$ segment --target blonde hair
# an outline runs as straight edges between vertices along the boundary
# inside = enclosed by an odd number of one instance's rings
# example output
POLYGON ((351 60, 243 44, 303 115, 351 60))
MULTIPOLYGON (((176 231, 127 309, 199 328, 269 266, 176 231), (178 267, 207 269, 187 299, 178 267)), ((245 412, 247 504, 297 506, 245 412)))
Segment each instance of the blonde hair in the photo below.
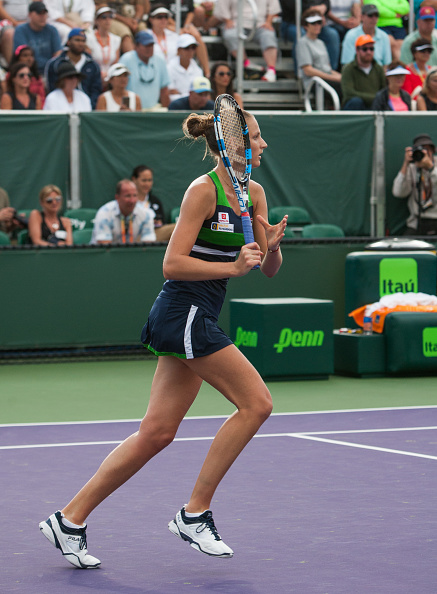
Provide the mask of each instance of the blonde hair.
POLYGON ((62 199, 62 193, 60 189, 60 188, 55 185, 51 184, 45 186, 40 190, 39 195, 39 199, 41 203, 42 204, 49 195, 53 192, 56 192, 62 199))
POLYGON ((423 95, 428 95, 429 89, 429 82, 431 78, 435 76, 437 79, 437 68, 432 68, 427 74, 421 91, 423 95))

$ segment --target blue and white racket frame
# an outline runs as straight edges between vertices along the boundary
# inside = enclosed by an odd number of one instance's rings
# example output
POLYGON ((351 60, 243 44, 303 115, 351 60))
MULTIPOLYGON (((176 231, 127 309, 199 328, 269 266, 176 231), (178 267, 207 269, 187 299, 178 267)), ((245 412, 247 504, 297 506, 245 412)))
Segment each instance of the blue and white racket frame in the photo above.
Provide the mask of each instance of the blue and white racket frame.
POLYGON ((248 127, 241 109, 233 97, 227 94, 222 94, 217 97, 215 101, 214 112, 214 126, 215 134, 221 158, 231 181, 234 190, 237 197, 241 213, 241 217, 244 239, 246 244, 255 242, 250 216, 248 210, 248 189, 252 167, 252 155, 248 127), (229 159, 224 140, 221 122, 220 109, 223 100, 228 101, 235 110, 239 118, 244 142, 244 153, 246 162, 244 174, 238 181, 229 159))

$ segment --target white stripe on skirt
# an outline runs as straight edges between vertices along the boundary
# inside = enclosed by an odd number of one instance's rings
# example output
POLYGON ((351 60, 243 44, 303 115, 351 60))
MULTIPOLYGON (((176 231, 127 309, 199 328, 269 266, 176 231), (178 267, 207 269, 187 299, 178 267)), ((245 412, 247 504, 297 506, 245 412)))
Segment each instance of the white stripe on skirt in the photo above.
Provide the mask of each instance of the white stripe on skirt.
POLYGON ((191 336, 191 329, 193 320, 198 309, 197 306, 192 305, 189 312, 185 328, 184 337, 184 343, 185 351, 187 359, 191 359, 194 358, 193 354, 191 336))

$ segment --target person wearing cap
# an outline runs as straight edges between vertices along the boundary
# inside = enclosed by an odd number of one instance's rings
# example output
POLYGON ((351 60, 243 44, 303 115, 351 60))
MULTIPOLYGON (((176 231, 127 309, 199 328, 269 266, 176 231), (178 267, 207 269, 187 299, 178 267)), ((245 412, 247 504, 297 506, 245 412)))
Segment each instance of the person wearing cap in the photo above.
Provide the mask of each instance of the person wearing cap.
POLYGON ((410 75, 410 71, 406 69, 404 64, 400 62, 393 62, 389 65, 385 74, 388 86, 377 93, 372 104, 372 110, 377 111, 411 111, 411 96, 402 88, 405 82, 405 77, 410 75))
POLYGON ((40 74, 42 74, 48 61, 57 55, 62 51, 62 46, 60 37, 58 31, 51 25, 47 23, 48 16, 48 12, 44 2, 36 1, 29 4, 28 11, 28 22, 17 26, 14 35, 14 52, 19 46, 26 45, 31 47, 35 54, 35 58, 40 74))
POLYGON ((45 0, 49 15, 48 22, 54 26, 58 30, 63 44, 67 42, 70 31, 75 28, 87 29, 92 27, 94 21, 95 5, 93 0, 69 0, 68 3, 63 0, 45 0))
POLYGON ((201 76, 193 80, 190 87, 190 91, 188 96, 182 97, 171 102, 169 106, 169 110, 190 111, 206 111, 214 109, 214 103, 211 99, 211 82, 205 77, 201 76))
POLYGON ((62 61, 57 68, 56 81, 56 89, 48 94, 44 106, 43 110, 58 111, 68 113, 91 112, 92 108, 91 100, 87 94, 77 88, 78 84, 85 76, 77 71, 73 64, 68 61, 62 61))
POLYGON ((379 16, 379 11, 375 4, 365 4, 362 8, 361 23, 359 26, 349 30, 344 37, 342 45, 341 60, 342 65, 347 64, 353 61, 356 53, 355 43, 356 39, 362 35, 370 35, 374 41, 374 58, 381 66, 388 66, 392 61, 391 46, 389 38, 386 32, 376 26, 379 16))
POLYGON ((203 75, 203 71, 194 59, 194 55, 196 51, 197 45, 196 39, 192 35, 184 33, 178 37, 178 55, 169 61, 168 68, 170 79, 170 102, 189 94, 191 84, 194 79, 203 75))
POLYGON ((405 37, 401 49, 400 60, 405 63, 408 64, 414 60, 411 51, 411 44, 419 38, 424 39, 433 46, 435 51, 431 55, 428 64, 431 66, 437 66, 437 32, 435 28, 436 24, 436 14, 434 8, 430 6, 425 6, 419 9, 419 15, 417 21, 417 29, 405 37))
POLYGON ((119 62, 126 66, 130 73, 129 82, 127 88, 135 92, 140 97, 141 101, 142 109, 151 109, 156 107, 159 102, 162 107, 168 107, 169 103, 169 89, 170 79, 168 73, 167 66, 163 58, 154 54, 155 39, 150 31, 146 30, 138 32, 135 38, 135 49, 122 55, 119 62))
POLYGON ((378 91, 386 87, 386 81, 383 67, 374 59, 374 50, 375 44, 373 39, 370 35, 364 34, 355 39, 355 59, 350 63, 345 65, 342 70, 342 84, 343 98, 342 109, 355 111, 369 110, 378 91))
POLYGON ((411 50, 413 57, 413 61, 405 67, 410 71, 410 76, 406 76, 405 82, 402 88, 410 94, 414 98, 417 96, 421 89, 425 80, 426 76, 432 67, 428 63, 430 57, 434 51, 434 47, 422 38, 419 38, 411 44, 411 50))
POLYGON ((92 57, 100 67, 102 81, 104 81, 110 66, 118 62, 120 54, 121 37, 110 32, 111 23, 113 18, 113 10, 107 6, 103 6, 96 11, 95 20, 95 28, 86 31, 86 44, 92 57))
MULTIPOLYGON (((178 55, 178 34, 170 29, 170 22, 172 14, 164 4, 157 4, 155 3, 149 13, 148 18, 149 26, 155 40, 155 54, 162 57, 168 65, 172 59, 178 55)), ((204 74, 208 77, 210 72, 208 52, 205 44, 198 30, 192 24, 187 24, 181 31, 182 34, 186 33, 195 38, 196 44, 195 55, 199 62, 204 74)))
POLYGON ((362 4, 374 4, 378 9, 380 15, 376 25, 389 35, 393 61, 399 61, 402 43, 406 36, 406 32, 402 18, 408 15, 410 10, 409 0, 365 0, 362 4))
POLYGON ((437 170, 434 156, 436 149, 434 142, 428 134, 423 133, 416 136, 413 140, 412 146, 406 146, 404 153, 404 159, 400 170, 393 181, 392 193, 396 198, 407 199, 409 215, 406 223, 407 227, 405 235, 437 235, 437 170))
POLYGON ((13 53, 13 44, 14 30, 18 25, 26 22, 28 13, 28 0, 0 0, 0 52, 8 64, 11 61, 13 53))
POLYGON ((77 28, 73 28, 69 33, 66 47, 61 54, 47 63, 45 71, 45 77, 49 91, 56 89, 58 68, 63 62, 67 61, 73 65, 81 76, 79 89, 88 95, 91 101, 93 110, 102 91, 102 85, 100 67, 85 50, 86 48, 86 38, 84 30, 77 28))
POLYGON ((117 183, 115 195, 115 199, 105 204, 97 211, 94 222, 91 244, 119 244, 156 242, 156 237, 154 226, 155 213, 150 208, 146 208, 138 203, 138 192, 135 184, 132 180, 124 179, 117 183))
POLYGON ((303 79, 304 87, 309 83, 312 77, 317 76, 328 82, 336 91, 337 93, 341 94, 340 81, 341 83, 341 74, 332 69, 328 53, 325 44, 319 39, 319 35, 323 22, 322 14, 318 10, 312 9, 308 9, 302 14, 301 23, 307 33, 297 43, 295 52, 300 75, 303 79))
POLYGON ((437 69, 433 69, 428 72, 426 77, 421 91, 417 97, 417 111, 437 111, 437 69))
POLYGON ((115 112, 124 111, 141 111, 141 100, 134 92, 126 89, 129 79, 130 72, 123 64, 117 63, 109 67, 105 80, 109 84, 109 89, 100 96, 97 101, 96 110, 101 111, 115 112))
MULTIPOLYGON (((273 21, 281 12, 281 6, 278 0, 255 0, 257 10, 255 29, 253 40, 260 46, 266 68, 252 63, 244 52, 244 68, 249 71, 256 70, 263 72, 261 80, 268 82, 276 82, 276 66, 278 54, 278 41, 273 21)), ((239 45, 237 24, 238 18, 238 0, 217 0, 214 14, 222 23, 222 35, 223 41, 229 53, 236 59, 239 45)), ((243 5, 243 28, 246 35, 252 30, 254 18, 253 11, 246 1, 243 5)))

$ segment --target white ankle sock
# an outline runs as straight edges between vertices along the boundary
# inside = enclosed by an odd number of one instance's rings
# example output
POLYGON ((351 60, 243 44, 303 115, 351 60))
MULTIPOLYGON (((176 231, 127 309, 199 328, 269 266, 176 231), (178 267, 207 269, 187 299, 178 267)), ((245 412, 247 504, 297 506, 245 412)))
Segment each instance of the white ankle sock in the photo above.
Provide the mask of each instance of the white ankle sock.
POLYGON ((85 525, 86 524, 80 525, 78 525, 73 523, 66 519, 64 515, 62 513, 62 523, 67 527, 75 529, 80 529, 84 527, 85 525))
POLYGON ((194 518, 199 516, 207 510, 204 510, 204 512, 196 513, 190 513, 185 511, 185 516, 188 518, 194 518))

